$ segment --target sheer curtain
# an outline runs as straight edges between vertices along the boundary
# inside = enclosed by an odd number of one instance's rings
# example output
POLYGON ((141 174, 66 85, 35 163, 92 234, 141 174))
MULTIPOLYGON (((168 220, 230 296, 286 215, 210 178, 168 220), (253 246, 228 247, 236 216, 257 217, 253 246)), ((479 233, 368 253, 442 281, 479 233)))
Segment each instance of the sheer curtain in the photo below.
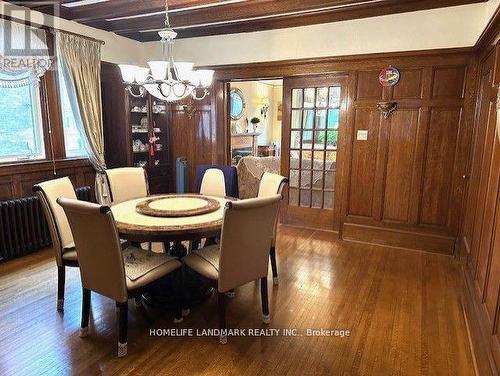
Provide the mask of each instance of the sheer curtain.
POLYGON ((96 171, 96 196, 101 203, 108 203, 107 185, 103 175, 106 168, 104 153, 104 144, 102 114, 100 71, 101 67, 101 43, 90 39, 59 31, 56 35, 58 66, 67 90, 78 128, 84 136, 86 150, 90 161, 96 171))

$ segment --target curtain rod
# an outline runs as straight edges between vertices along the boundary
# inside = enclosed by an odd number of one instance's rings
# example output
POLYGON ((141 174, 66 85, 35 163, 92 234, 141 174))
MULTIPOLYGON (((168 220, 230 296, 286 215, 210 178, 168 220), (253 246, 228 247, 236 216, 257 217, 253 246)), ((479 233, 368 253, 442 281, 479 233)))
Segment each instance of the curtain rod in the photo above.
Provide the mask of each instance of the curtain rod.
POLYGON ((104 45, 105 41, 76 33, 61 29, 36 23, 34 22, 29 22, 25 20, 15 18, 11 16, 0 14, 0 18, 13 22, 20 23, 25 25, 45 30, 53 34, 57 32, 62 32, 80 37, 98 42, 104 45))

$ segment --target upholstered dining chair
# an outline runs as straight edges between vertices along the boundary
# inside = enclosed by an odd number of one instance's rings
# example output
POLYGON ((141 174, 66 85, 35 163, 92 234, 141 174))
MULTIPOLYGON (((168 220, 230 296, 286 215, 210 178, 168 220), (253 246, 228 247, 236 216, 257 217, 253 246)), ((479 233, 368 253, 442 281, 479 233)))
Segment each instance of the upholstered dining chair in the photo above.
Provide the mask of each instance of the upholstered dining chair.
POLYGON ((55 255, 58 273, 57 308, 58 311, 63 311, 64 307, 65 283, 65 266, 78 267, 78 263, 76 251, 72 233, 64 211, 56 202, 57 198, 62 197, 73 199, 77 199, 73 185, 68 177, 65 177, 36 184, 33 189, 39 199, 47 221, 55 255))
POLYGON ((211 168, 206 170, 201 183, 200 192, 201 194, 209 196, 221 197, 225 197, 226 193, 224 173, 219 169, 211 168))
MULTIPOLYGON (((147 173, 145 169, 141 167, 124 167, 122 168, 118 168, 105 170, 105 174, 109 190, 110 200, 111 206, 122 202, 138 198, 149 196, 149 189, 147 173)), ((148 241, 148 249, 152 250, 152 243, 148 241)), ((137 242, 132 244, 136 246, 141 246, 137 242)))
POLYGON ((145 169, 141 167, 122 167, 124 168, 119 168, 104 170, 109 188, 110 200, 112 204, 117 204, 126 201, 138 198, 149 196, 149 190, 147 174, 145 169))
MULTIPOLYGON (((118 358, 127 355, 128 299, 142 294, 149 286, 182 266, 181 262, 176 258, 163 254, 158 254, 135 247, 129 247, 122 251, 112 212, 109 207, 67 198, 58 198, 57 203, 64 209, 75 240, 83 290, 82 301, 82 312, 80 336, 84 337, 88 335, 88 331, 91 296, 92 291, 115 300, 119 309, 119 325, 118 358)), ((180 298, 174 322, 178 323, 182 321, 180 298)))
POLYGON ((220 343, 225 344, 227 341, 226 330, 226 315, 225 305, 227 292, 256 279, 260 279, 263 321, 266 325, 270 322, 267 283, 269 248, 280 201, 282 195, 275 195, 264 198, 256 198, 226 203, 224 214, 221 236, 219 245, 212 245, 192 251, 186 256, 182 260, 185 265, 210 281, 218 289, 218 304, 219 324, 222 331, 220 338, 220 343))
MULTIPOLYGON (((266 172, 262 175, 260 182, 258 193, 257 197, 266 197, 273 196, 277 194, 282 195, 283 190, 288 182, 287 178, 277 174, 266 172)), ((279 216, 277 216, 274 228, 270 250, 270 258, 272 270, 273 278, 273 282, 276 286, 279 283, 276 258, 276 241, 277 227, 279 219, 279 216)))

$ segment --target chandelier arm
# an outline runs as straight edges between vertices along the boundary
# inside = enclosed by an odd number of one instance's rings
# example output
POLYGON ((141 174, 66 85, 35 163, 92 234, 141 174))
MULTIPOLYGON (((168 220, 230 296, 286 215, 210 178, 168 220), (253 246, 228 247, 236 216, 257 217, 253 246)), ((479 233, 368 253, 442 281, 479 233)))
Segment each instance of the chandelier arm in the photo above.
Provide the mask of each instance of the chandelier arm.
POLYGON ((176 97, 180 98, 184 97, 188 88, 186 84, 182 82, 179 82, 172 86, 172 88, 173 92, 176 97), (181 95, 178 95, 175 91, 174 86, 179 86, 177 85, 182 85, 184 89, 181 95))
POLYGON ((132 89, 132 86, 127 84, 126 89, 132 97, 136 98, 140 98, 144 97, 144 96, 146 92, 144 88, 145 87, 140 86, 139 89, 139 94, 135 94, 132 89))
POLYGON ((158 84, 158 89, 161 95, 165 97, 166 100, 170 95, 172 92, 172 87, 170 85, 166 85, 169 87, 169 91, 168 95, 165 95, 162 88, 162 84, 158 84))

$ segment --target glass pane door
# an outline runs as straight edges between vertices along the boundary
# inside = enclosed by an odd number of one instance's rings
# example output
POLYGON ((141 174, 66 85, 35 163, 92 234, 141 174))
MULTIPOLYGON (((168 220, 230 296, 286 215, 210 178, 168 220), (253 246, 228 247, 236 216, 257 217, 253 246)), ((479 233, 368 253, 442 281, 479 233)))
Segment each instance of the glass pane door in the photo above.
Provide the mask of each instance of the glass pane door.
POLYGON ((289 171, 290 185, 288 198, 290 206, 330 210, 334 210, 335 183, 337 151, 340 118, 341 86, 323 86, 319 87, 293 88, 291 92, 290 151, 289 171))

